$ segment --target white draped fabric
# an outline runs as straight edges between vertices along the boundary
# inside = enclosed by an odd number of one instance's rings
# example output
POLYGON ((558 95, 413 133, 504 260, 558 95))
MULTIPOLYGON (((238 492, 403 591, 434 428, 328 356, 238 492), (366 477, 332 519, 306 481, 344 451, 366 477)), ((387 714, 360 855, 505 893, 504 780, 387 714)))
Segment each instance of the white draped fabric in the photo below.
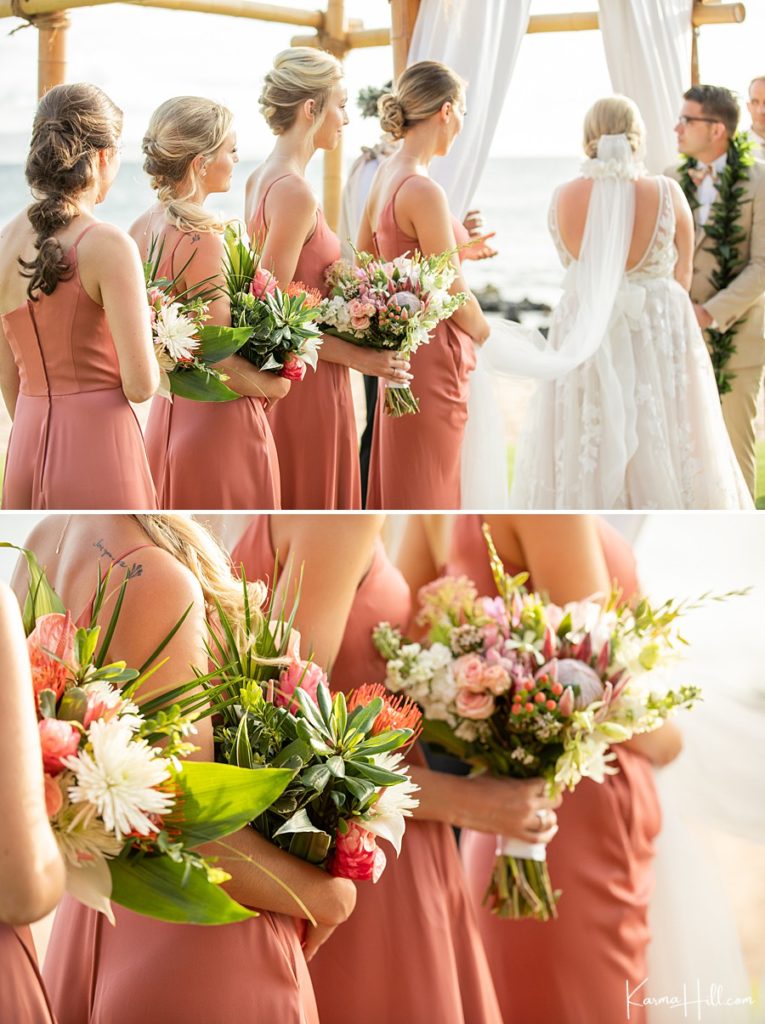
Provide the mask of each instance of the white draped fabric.
MULTIPOLYGON (((750 992, 733 908, 736 903, 750 918, 742 923, 754 933, 765 903, 762 867, 765 862, 765 779, 761 770, 765 728, 765 641, 760 627, 765 611, 765 532, 753 516, 713 520, 706 516, 654 514, 646 518, 635 545, 642 588, 654 598, 696 596, 710 590, 718 594, 752 585, 752 593, 689 614, 682 632, 691 645, 676 668, 676 679, 702 685, 705 699, 692 712, 675 718, 684 735, 684 751, 673 765, 656 772, 664 819, 655 862, 656 887, 650 908, 651 943, 648 954, 648 983, 644 994, 656 999, 674 995, 682 998, 685 984, 689 1000, 710 999, 710 986, 721 986, 722 1003, 698 1006, 699 1019, 716 1024, 747 1024, 763 1018, 753 1007, 725 1005, 728 998, 746 998, 750 992), (720 850, 734 841, 738 839, 737 853, 746 855, 746 863, 720 861, 720 850)), ((683 1009, 657 1004, 649 1009, 649 1024, 668 1024, 684 1018, 683 1009)), ((687 1018, 696 1020, 697 1006, 689 1006, 687 1018)))
POLYGON ((677 161, 677 149, 673 129, 678 115, 683 92, 691 85, 692 14, 693 0, 599 0, 599 21, 611 80, 614 91, 628 96, 638 104, 645 122, 647 133, 646 165, 650 173, 660 173, 677 161))
POLYGON ((463 129, 446 157, 433 160, 431 175, 446 191, 452 210, 461 220, 467 211, 487 160, 493 137, 529 18, 530 0, 484 0, 479 4, 465 0, 422 0, 419 10, 408 58, 409 65, 424 59, 439 60, 449 65, 468 82, 467 111, 463 129))

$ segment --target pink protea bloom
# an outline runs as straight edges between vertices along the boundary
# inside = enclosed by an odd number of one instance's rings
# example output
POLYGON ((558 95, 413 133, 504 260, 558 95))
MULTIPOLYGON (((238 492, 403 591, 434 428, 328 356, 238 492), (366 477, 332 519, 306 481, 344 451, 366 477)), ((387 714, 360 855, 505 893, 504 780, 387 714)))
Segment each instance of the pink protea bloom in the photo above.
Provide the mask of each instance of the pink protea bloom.
POLYGON ((384 853, 377 845, 376 836, 352 820, 347 822, 348 830, 345 834, 337 833, 335 850, 329 864, 329 870, 332 875, 353 880, 377 882, 386 866, 386 858, 384 853))
POLYGON ((304 361, 297 356, 291 355, 285 361, 282 367, 281 376, 293 382, 297 382, 302 381, 305 376, 306 370, 306 365, 304 361))
POLYGON ((276 280, 272 274, 259 266, 256 271, 251 282, 250 291, 253 296, 258 299, 262 298, 267 294, 272 294, 276 291, 277 284, 276 280))
POLYGON ((57 700, 62 696, 67 680, 71 674, 69 666, 75 670, 74 659, 74 641, 76 633, 76 627, 68 611, 66 614, 52 613, 40 617, 37 621, 34 629, 27 638, 27 646, 31 665, 33 686, 36 696, 44 689, 53 690, 57 700), (55 658, 64 660, 65 665, 55 658), (51 653, 57 656, 52 658, 51 653))
POLYGON ((319 683, 327 685, 327 677, 321 667, 313 663, 298 660, 292 662, 280 674, 274 702, 277 706, 284 707, 288 706, 289 713, 296 714, 299 708, 294 696, 295 690, 299 688, 316 701, 319 683))
POLYGON ((44 771, 52 775, 60 773, 63 769, 62 759, 76 754, 80 743, 81 734, 77 727, 69 722, 49 718, 40 720, 38 724, 43 758, 44 771))

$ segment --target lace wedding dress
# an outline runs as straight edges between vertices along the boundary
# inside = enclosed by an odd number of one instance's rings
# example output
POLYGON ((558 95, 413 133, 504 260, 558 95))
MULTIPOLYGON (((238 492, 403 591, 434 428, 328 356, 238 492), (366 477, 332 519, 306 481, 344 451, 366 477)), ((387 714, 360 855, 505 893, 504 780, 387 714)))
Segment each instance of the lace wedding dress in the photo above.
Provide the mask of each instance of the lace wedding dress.
MULTIPOLYGON (((549 228, 567 272, 562 299, 555 311, 547 341, 535 330, 492 319, 492 334, 481 356, 489 371, 542 379, 530 403, 517 448, 510 507, 529 509, 689 509, 752 508, 752 501, 734 456, 722 416, 711 363, 687 293, 673 278, 677 255, 674 243, 675 219, 669 180, 659 176, 660 204, 651 242, 637 266, 624 272, 634 223, 634 181, 642 171, 623 135, 601 137, 597 159, 586 161, 582 174, 594 180, 579 260, 565 250, 557 225, 557 192, 552 199, 549 228)), ((485 398, 485 383, 479 377, 476 390, 485 398)), ((472 466, 478 454, 465 449, 472 466)))

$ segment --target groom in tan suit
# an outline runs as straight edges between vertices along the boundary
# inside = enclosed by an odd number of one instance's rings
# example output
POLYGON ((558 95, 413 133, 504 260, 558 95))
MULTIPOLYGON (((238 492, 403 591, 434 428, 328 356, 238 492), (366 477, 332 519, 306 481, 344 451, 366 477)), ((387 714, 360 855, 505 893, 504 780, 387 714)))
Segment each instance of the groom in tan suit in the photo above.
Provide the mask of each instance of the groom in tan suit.
MULTIPOLYGON (((765 361, 765 164, 758 162, 747 168, 748 180, 741 182, 740 212, 736 225, 744 235, 737 243, 740 261, 734 278, 720 291, 710 278, 719 268, 717 259, 709 250, 720 244, 706 235, 705 226, 716 217, 714 206, 718 198, 717 182, 727 163, 730 140, 736 133, 739 117, 739 106, 733 94, 726 88, 700 85, 686 91, 676 130, 680 153, 696 159, 697 165, 692 171, 692 196, 698 204, 694 214, 696 224, 693 280, 690 293, 699 325, 706 331, 710 328, 726 331, 738 323, 733 342, 735 350, 723 370, 731 375, 730 390, 722 396, 722 410, 735 452, 748 486, 754 497, 756 468, 755 425, 758 395, 762 384, 765 361)), ((681 170, 674 168, 667 172, 678 181, 681 170)))

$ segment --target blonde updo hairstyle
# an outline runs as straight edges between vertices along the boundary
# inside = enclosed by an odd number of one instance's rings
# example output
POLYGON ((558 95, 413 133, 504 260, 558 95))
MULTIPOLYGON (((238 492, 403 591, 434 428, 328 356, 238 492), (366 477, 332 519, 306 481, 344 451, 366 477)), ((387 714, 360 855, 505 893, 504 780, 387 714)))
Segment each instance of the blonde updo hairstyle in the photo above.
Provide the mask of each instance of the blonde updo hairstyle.
POLYGON ((59 281, 71 276, 72 268, 55 233, 66 227, 80 212, 76 199, 94 184, 98 152, 117 147, 122 130, 123 113, 99 87, 84 82, 52 87, 40 101, 34 118, 31 142, 25 169, 26 178, 35 200, 28 209, 27 214, 35 233, 36 256, 29 262, 19 258, 22 276, 30 278, 26 294, 36 302, 36 291, 51 295, 59 281))
MULTIPOLYGON (((233 573, 229 557, 209 531, 191 517, 175 513, 153 513, 145 515, 138 514, 133 517, 153 544, 169 553, 192 573, 201 586, 208 616, 215 620, 219 605, 238 635, 238 639, 243 638, 246 631, 243 584, 233 573)), ((259 581, 248 584, 251 623, 250 632, 257 633, 267 594, 265 584, 259 581)))
POLYGON ((409 128, 430 118, 440 110, 444 103, 465 104, 465 81, 455 72, 442 62, 426 60, 416 63, 405 70, 398 79, 394 91, 382 95, 378 102, 381 129, 396 139, 402 139, 409 128))
POLYGON ((191 96, 182 96, 168 99, 154 112, 142 142, 144 157, 143 169, 151 177, 151 185, 165 210, 168 221, 182 231, 220 232, 226 226, 217 218, 191 199, 198 184, 197 173, 191 166, 196 157, 212 158, 223 144, 231 128, 233 115, 227 108, 209 99, 191 96))
POLYGON ((645 128, 638 106, 630 99, 622 95, 616 95, 599 99, 586 114, 583 127, 583 149, 588 158, 596 158, 600 136, 624 134, 634 154, 638 157, 644 149, 645 128))
POLYGON ((274 135, 280 135, 289 130, 296 121, 300 107, 308 100, 314 100, 316 112, 315 132, 321 122, 321 115, 325 109, 332 91, 344 78, 341 62, 330 53, 309 47, 293 47, 282 51, 275 57, 273 67, 265 76, 259 102, 261 113, 274 135))

